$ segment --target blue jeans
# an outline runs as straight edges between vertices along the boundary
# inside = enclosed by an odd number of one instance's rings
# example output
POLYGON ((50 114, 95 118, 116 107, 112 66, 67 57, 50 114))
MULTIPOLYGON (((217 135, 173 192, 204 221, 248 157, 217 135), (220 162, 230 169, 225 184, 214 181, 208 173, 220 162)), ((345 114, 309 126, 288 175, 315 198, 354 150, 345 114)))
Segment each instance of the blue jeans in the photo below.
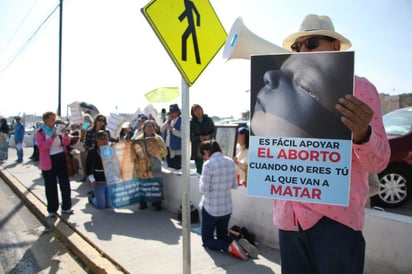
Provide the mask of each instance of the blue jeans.
POLYGON ((20 162, 24 161, 23 160, 23 148, 17 148, 17 145, 16 147, 17 157, 17 161, 20 162))
POLYGON ((355 231, 344 225, 324 216, 317 224, 308 230, 292 231, 279 230, 279 239, 281 259, 281 266, 282 274, 293 274, 297 273, 314 274, 363 274, 365 251, 365 241, 361 231, 355 231))
POLYGON ((228 226, 231 214, 226 215, 217 217, 210 215, 203 207, 202 210, 201 230, 203 246, 214 250, 227 251, 230 244, 234 239, 228 235, 228 226), (216 229, 216 239, 214 233, 216 229))
POLYGON ((94 196, 92 200, 93 205, 100 209, 107 208, 113 208, 112 204, 106 182, 100 181, 101 182, 97 182, 98 186, 97 188, 93 187, 94 196))

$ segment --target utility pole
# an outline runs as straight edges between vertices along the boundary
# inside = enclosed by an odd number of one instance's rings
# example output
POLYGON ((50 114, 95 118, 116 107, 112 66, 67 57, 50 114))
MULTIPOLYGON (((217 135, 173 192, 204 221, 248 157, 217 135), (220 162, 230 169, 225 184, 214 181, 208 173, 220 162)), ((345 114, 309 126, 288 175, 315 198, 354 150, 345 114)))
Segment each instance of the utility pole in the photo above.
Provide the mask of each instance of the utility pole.
POLYGON ((61 117, 61 81, 62 61, 62 25, 63 19, 62 21, 63 13, 63 0, 60 0, 60 7, 59 11, 60 15, 59 20, 59 61, 58 80, 58 100, 57 115, 61 117))

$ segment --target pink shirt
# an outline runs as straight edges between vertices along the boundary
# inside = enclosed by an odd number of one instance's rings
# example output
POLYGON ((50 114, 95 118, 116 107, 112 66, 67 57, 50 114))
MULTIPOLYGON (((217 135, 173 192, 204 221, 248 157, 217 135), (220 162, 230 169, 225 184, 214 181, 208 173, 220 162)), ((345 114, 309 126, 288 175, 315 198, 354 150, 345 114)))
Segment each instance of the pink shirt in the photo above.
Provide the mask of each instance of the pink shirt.
MULTIPOLYGON (((50 148, 54 142, 54 138, 47 138, 46 134, 41 130, 37 130, 35 136, 39 151, 39 165, 40 169, 45 171, 53 169, 52 168, 52 164, 50 156, 50 148)), ((70 137, 68 136, 63 136, 62 139, 62 146, 66 146, 70 144, 70 137)))
POLYGON ((369 142, 361 145, 353 144, 352 151, 352 159, 350 185, 350 197, 349 206, 342 206, 319 204, 304 202, 296 202, 276 199, 274 202, 274 210, 273 221, 276 226, 283 230, 298 230, 298 223, 304 231, 310 228, 316 224, 323 216, 330 218, 351 228, 358 231, 362 231, 364 224, 364 209, 368 196, 368 172, 380 172, 387 166, 390 155, 390 149, 383 125, 382 121, 381 102, 375 87, 365 78, 355 76, 355 87, 354 95, 370 106, 375 113, 370 124, 372 128, 372 133, 369 142))

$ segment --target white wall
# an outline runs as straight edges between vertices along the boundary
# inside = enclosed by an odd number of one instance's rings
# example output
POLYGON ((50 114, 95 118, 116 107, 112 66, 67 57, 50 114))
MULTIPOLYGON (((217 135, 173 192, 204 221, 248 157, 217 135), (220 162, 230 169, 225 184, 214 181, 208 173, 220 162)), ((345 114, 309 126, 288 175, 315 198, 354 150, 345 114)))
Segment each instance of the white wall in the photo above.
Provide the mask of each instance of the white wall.
POLYGON ((365 272, 370 273, 385 273, 398 274, 403 273, 408 274, 412 273, 412 217, 369 209, 366 209, 366 213, 364 233, 366 244, 366 259, 365 272))
MULTIPOLYGON (((405 216, 368 209, 366 211, 365 227, 364 232, 366 243, 366 250, 365 273, 373 273, 408 274, 412 273, 412 218, 405 216)), ((234 224, 245 227, 251 232, 255 234, 258 243, 272 247, 278 248, 278 241, 277 230, 272 221, 273 207, 273 200, 262 198, 249 197, 246 192, 246 188, 240 187, 236 190, 232 190, 233 212, 231 218, 230 227, 234 224)), ((165 196, 164 206, 169 210, 177 213, 181 203, 183 179, 181 175, 169 173, 163 173, 164 196, 165 196)), ((194 205, 198 208, 199 201, 201 196, 198 190, 198 176, 190 176, 190 198, 194 205)))

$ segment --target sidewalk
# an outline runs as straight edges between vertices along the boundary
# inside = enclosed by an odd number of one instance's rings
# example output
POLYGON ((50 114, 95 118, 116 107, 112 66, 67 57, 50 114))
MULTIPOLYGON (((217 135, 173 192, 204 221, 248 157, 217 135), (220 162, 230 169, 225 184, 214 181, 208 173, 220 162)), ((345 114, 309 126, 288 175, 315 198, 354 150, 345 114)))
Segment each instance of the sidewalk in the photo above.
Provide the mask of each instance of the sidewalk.
MULTIPOLYGON (((77 175, 71 179, 72 197, 74 213, 65 220, 61 218, 54 224, 53 229, 63 240, 67 240, 69 246, 78 257, 95 273, 183 273, 183 260, 182 227, 176 218, 177 214, 166 209, 158 212, 151 208, 140 210, 134 205, 119 209, 111 209, 99 210, 89 204, 87 200, 87 192, 91 189, 89 184, 80 182, 81 175, 77 175)), ((279 251, 262 245, 258 245, 259 259, 242 261, 227 254, 206 250, 202 247, 200 235, 192 231, 191 236, 191 273, 280 273, 280 266, 279 251)), ((15 164, 16 153, 13 148, 9 148, 9 160, 0 164, 0 174, 5 181, 26 200, 31 210, 45 222, 47 214, 46 203, 42 178, 38 165, 26 159, 32 154, 32 148, 28 147, 24 152, 25 158, 22 164, 15 164)))

